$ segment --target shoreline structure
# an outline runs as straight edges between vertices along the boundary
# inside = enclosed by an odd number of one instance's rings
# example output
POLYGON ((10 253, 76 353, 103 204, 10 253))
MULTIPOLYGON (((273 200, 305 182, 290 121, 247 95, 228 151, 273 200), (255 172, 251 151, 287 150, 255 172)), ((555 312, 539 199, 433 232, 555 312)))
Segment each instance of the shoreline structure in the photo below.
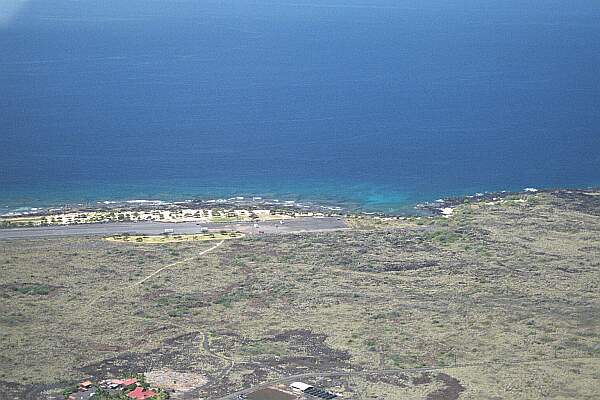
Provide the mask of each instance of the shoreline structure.
POLYGON ((414 205, 414 214, 400 214, 377 212, 354 211, 337 206, 321 205, 314 203, 265 199, 261 197, 237 197, 228 199, 206 200, 190 200, 170 202, 154 200, 107 201, 84 205, 68 205, 63 207, 45 208, 33 208, 27 211, 8 213, 0 216, 0 228, 30 227, 93 224, 117 222, 153 222, 176 223, 219 223, 275 221, 306 217, 336 217, 369 216, 386 219, 391 218, 407 218, 426 215, 451 216, 455 207, 465 202, 487 202, 518 201, 522 196, 546 193, 583 193, 592 196, 600 195, 599 189, 542 189, 527 188, 519 192, 511 192, 507 191, 478 193, 460 197, 452 197, 414 205))

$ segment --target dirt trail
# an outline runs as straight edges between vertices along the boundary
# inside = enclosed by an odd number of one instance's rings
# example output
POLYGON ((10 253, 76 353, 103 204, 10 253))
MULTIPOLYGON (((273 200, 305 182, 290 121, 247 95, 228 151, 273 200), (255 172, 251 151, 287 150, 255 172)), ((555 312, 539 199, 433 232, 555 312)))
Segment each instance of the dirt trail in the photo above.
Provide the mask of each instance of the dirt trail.
POLYGON ((83 314, 87 313, 94 304, 98 301, 104 297, 108 295, 115 294, 120 291, 125 289, 129 289, 133 288, 142 284, 149 279, 155 276, 165 270, 183 264, 192 260, 200 256, 202 256, 216 249, 224 243, 224 239, 215 245, 191 257, 186 258, 161 267, 150 274, 144 278, 128 286, 115 289, 111 291, 104 293, 97 297, 91 300, 82 310, 83 314))
POLYGON ((191 260, 196 257, 202 256, 214 250, 223 244, 225 240, 222 240, 214 246, 210 247, 211 248, 205 250, 194 256, 166 265, 155 271, 141 280, 129 286, 129 288, 134 287, 143 283, 147 280, 158 274, 164 270, 168 269, 173 267, 187 262, 191 260))
MULTIPOLYGON (((142 284, 151 278, 166 270, 188 262, 198 257, 205 255, 221 246, 226 241, 222 240, 219 243, 193 256, 165 265, 151 273, 142 279, 128 286, 115 289, 109 292, 105 293, 90 301, 85 308, 86 312, 95 303, 103 297, 120 291, 134 288, 142 284)), ((209 337, 207 332, 200 332, 203 336, 203 349, 212 356, 226 362, 229 365, 225 366, 219 375, 219 378, 226 376, 235 364, 234 360, 221 355, 214 352, 210 347, 209 337)), ((168 321, 163 324, 174 326, 187 332, 190 328, 173 322, 168 321)), ((207 386, 213 383, 213 380, 208 379, 208 381, 197 389, 207 386)), ((138 318, 142 319, 141 317, 129 316, 129 318, 138 318)))

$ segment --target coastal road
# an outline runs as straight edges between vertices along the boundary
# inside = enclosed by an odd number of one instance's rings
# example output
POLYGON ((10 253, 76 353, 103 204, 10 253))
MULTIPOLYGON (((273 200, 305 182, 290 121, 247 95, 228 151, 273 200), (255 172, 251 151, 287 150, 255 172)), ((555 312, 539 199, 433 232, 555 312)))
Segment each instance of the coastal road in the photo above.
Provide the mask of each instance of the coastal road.
POLYGON ((73 225, 23 228, 12 228, 0 229, 0 240, 7 239, 71 236, 105 236, 128 233, 132 234, 155 235, 164 233, 165 229, 173 229, 175 234, 188 234, 201 233, 203 228, 207 228, 211 231, 228 230, 240 231, 248 235, 263 233, 268 234, 279 233, 322 232, 349 229, 343 218, 327 217, 303 217, 286 220, 282 224, 278 221, 263 221, 258 223, 259 227, 255 228, 254 223, 250 222, 226 223, 194 223, 190 222, 174 223, 152 222, 123 222, 73 225))

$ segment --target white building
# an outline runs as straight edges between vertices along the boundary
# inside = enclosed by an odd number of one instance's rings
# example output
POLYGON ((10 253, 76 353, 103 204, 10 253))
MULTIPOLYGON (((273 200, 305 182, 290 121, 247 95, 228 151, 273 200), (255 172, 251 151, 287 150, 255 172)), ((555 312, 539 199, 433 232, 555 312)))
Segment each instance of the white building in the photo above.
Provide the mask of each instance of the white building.
POLYGON ((295 391, 303 392, 309 389, 313 388, 313 386, 300 382, 293 382, 290 386, 291 389, 295 391))

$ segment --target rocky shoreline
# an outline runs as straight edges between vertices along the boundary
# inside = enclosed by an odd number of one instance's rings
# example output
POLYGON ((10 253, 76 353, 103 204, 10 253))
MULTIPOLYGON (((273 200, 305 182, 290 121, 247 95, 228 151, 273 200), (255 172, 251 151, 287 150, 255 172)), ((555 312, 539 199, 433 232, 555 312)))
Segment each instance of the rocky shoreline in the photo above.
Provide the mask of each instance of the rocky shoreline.
MULTIPOLYGON (((0 227, 62 225, 86 223, 121 222, 153 221, 160 222, 225 222, 282 219, 306 216, 349 216, 402 217, 411 216, 406 214, 401 215, 379 212, 353 211, 339 206, 318 204, 313 202, 302 202, 264 198, 256 197, 238 197, 223 199, 174 201, 148 200, 105 201, 94 203, 70 205, 60 207, 32 208, 25 211, 7 213, 0 216, 0 227)), ((526 188, 521 191, 506 191, 477 193, 470 195, 444 198, 429 202, 415 204, 414 215, 451 215, 456 207, 467 202, 476 203, 481 202, 490 203, 508 200, 518 200, 528 196, 549 193, 568 199, 581 207, 595 209, 595 202, 600 200, 600 189, 544 189, 526 188)))
POLYGON ((526 188, 521 191, 508 191, 477 193, 473 195, 454 197, 439 199, 434 202, 430 202, 418 204, 416 208, 435 215, 447 215, 451 214, 453 209, 462 204, 467 203, 491 203, 509 200, 517 201, 522 200, 529 196, 537 195, 550 194, 570 201, 581 208, 585 208, 596 209, 600 202, 600 188, 578 189, 544 189, 526 188))

